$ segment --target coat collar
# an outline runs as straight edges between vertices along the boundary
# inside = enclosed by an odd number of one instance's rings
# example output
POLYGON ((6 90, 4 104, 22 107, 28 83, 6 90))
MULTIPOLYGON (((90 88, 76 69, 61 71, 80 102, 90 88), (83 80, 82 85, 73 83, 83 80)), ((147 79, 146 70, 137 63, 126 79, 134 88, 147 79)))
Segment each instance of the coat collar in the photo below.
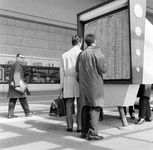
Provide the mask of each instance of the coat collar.
POLYGON ((91 45, 92 46, 88 46, 84 49, 96 48, 95 47, 91 45))
POLYGON ((79 49, 80 51, 80 47, 77 45, 74 46, 70 49, 73 50, 79 49))
POLYGON ((14 62, 18 63, 23 66, 25 64, 22 62, 17 60, 14 62))

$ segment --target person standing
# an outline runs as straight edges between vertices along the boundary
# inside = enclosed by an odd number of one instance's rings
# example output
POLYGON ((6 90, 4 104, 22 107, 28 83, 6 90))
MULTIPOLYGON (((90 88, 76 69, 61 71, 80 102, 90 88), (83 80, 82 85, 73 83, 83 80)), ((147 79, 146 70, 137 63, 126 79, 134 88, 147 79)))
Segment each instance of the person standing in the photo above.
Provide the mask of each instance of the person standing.
POLYGON ((26 58, 22 55, 21 54, 17 54, 16 56, 16 60, 14 64, 12 66, 10 74, 9 86, 8 94, 7 96, 9 99, 8 112, 8 116, 9 120, 11 118, 15 118, 19 116, 14 115, 14 111, 17 99, 19 99, 21 105, 24 111, 26 117, 30 116, 35 113, 31 111, 30 110, 25 94, 26 91, 23 93, 20 92, 20 80, 21 78, 24 82, 23 66, 24 58, 26 58), (11 86, 10 83, 12 83, 13 80, 14 84, 14 87, 11 86))
POLYGON ((103 139, 103 136, 99 136, 98 133, 98 127, 99 119, 100 109, 104 104, 104 100, 103 79, 103 74, 106 73, 107 69, 106 62, 103 54, 101 50, 102 49, 96 48, 96 39, 94 34, 89 34, 85 36, 85 42, 87 46, 88 47, 84 50, 82 52, 79 56, 76 68, 79 74, 80 94, 80 100, 81 100, 83 104, 82 113, 82 130, 81 137, 84 138, 88 140, 99 140, 103 139))
MULTIPOLYGON (((136 117, 135 118, 135 113, 134 106, 129 106, 129 111, 130 117, 131 119, 135 119, 136 117)), ((126 107, 122 107, 124 108, 125 115, 126 117, 127 113, 126 107)))
POLYGON ((67 130, 68 132, 72 132, 73 130, 73 116, 72 116, 74 108, 74 101, 76 97, 77 99, 77 115, 76 119, 77 125, 77 132, 81 132, 82 127, 81 126, 81 105, 79 97, 79 85, 76 79, 77 73, 75 69, 76 63, 77 58, 80 52, 81 52, 82 38, 79 36, 76 35, 72 37, 72 46, 73 46, 69 51, 65 52, 62 56, 62 60, 61 65, 62 63, 63 77, 62 83, 63 91, 63 98, 65 98, 66 106, 66 114, 67 130))
POLYGON ((138 125, 144 123, 145 121, 150 122, 152 121, 151 116, 151 110, 149 100, 150 100, 151 90, 151 84, 141 84, 139 88, 139 90, 137 96, 138 97, 140 97, 139 102, 139 118, 137 122, 135 123, 138 125))

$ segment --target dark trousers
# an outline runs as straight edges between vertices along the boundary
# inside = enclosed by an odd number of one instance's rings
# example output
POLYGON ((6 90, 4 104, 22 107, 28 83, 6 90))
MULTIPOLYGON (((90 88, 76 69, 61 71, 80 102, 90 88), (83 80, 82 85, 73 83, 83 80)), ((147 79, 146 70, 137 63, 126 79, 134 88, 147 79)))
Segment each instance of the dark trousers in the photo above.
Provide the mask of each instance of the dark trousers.
POLYGON ((74 102, 75 98, 66 98, 66 117, 67 127, 69 128, 73 128, 73 115, 72 117, 74 108, 74 102))
MULTIPOLYGON (((134 110, 134 106, 129 106, 129 114, 132 115, 132 113, 136 112, 134 110)), ((126 116, 127 114, 127 112, 126 107, 123 107, 125 114, 126 116)))
POLYGON ((140 97, 139 102, 139 116, 140 118, 151 117, 151 113, 150 104, 149 102, 150 98, 148 97, 140 97))
MULTIPOLYGON (((66 118, 67 126, 68 128, 72 128, 73 130, 73 114, 75 114, 75 107, 74 102, 75 98, 67 98, 65 99, 66 107, 66 118)), ((76 117, 77 129, 80 130, 82 129, 81 120, 81 108, 82 108, 80 99, 78 97, 76 102, 78 103, 76 104, 77 112, 76 117)))
POLYGON ((98 135, 98 127, 99 117, 100 111, 100 107, 99 107, 83 106, 82 111, 82 134, 86 134, 88 133, 92 135, 98 135))
MULTIPOLYGON (((14 115, 14 111, 17 99, 18 98, 10 98, 9 102, 8 115, 14 115)), ((19 98, 20 103, 26 115, 27 114, 30 112, 30 111, 28 103, 26 98, 25 97, 23 98, 19 98)))

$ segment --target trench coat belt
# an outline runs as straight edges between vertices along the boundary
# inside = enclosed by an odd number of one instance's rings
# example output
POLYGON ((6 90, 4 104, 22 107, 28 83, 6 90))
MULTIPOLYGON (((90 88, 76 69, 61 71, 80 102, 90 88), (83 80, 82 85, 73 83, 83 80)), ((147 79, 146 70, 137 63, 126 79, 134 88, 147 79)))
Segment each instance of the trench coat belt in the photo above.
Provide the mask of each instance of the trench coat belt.
POLYGON ((76 77, 76 75, 64 75, 64 77, 76 77))

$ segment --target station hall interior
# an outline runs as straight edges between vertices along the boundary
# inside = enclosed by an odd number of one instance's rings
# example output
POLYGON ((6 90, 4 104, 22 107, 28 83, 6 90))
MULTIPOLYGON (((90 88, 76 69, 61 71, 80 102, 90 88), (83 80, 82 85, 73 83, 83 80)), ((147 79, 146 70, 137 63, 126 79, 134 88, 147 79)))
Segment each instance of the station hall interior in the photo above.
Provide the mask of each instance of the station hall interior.
MULTIPOLYGON (((9 77, 11 66, 16 61, 16 54, 21 52, 25 57, 25 72, 28 83, 28 87, 33 95, 28 97, 32 108, 37 114, 31 119, 23 118, 23 113, 20 107, 17 105, 17 114, 19 114, 19 120, 15 121, 11 127, 17 133, 8 132, 7 136, 1 137, 3 141, 9 134, 15 137, 23 135, 27 137, 26 142, 28 143, 25 147, 31 147, 30 142, 34 142, 32 146, 38 146, 38 149, 43 149, 43 145, 50 147, 59 147, 63 144, 65 148, 68 144, 61 141, 71 140, 75 145, 69 143, 68 146, 72 148, 80 146, 77 142, 82 142, 84 147, 91 148, 98 145, 100 150, 103 147, 117 150, 125 148, 124 144, 129 143, 136 148, 135 141, 142 149, 148 146, 152 148, 152 137, 148 134, 152 132, 152 124, 144 124, 143 126, 135 127, 137 130, 133 132, 133 135, 126 130, 123 135, 116 127, 126 125, 122 117, 119 118, 118 110, 114 107, 110 108, 104 107, 106 118, 104 125, 100 123, 100 133, 105 135, 106 141, 103 143, 95 143, 85 144, 75 135, 65 135, 65 118, 55 118, 48 116, 49 107, 51 102, 50 99, 55 99, 61 89, 61 58, 63 53, 67 51, 72 47, 71 40, 73 35, 79 34, 84 38, 85 34, 91 31, 97 35, 97 31, 101 33, 102 29, 101 24, 110 19, 109 25, 113 22, 112 30, 108 30, 109 26, 106 26, 108 32, 110 37, 116 35, 112 32, 116 25, 120 26, 116 29, 120 32, 123 28, 122 36, 115 34, 120 37, 118 39, 129 43, 123 47, 124 51, 122 51, 120 46, 116 56, 114 47, 112 52, 110 47, 108 47, 108 52, 104 51, 107 56, 108 73, 104 77, 104 86, 106 106, 129 106, 134 104, 137 92, 140 84, 153 84, 153 70, 151 70, 153 59, 153 44, 152 40, 153 36, 153 0, 23 0, 0 0, 0 92, 3 106, 1 108, 2 116, 0 121, 4 125, 4 129, 8 127, 10 122, 6 120, 7 107, 6 102, 6 94, 8 90, 9 77), (37 140, 40 140, 38 134, 36 140, 30 134, 28 136, 27 131, 36 133, 43 134, 44 141, 40 142, 40 148, 38 145, 37 140), (112 120, 116 123, 113 127, 109 124, 112 120), (116 144, 117 140, 121 140, 122 145, 116 144), (21 129, 21 135, 18 133, 18 127, 21 129), (53 136, 50 140, 50 132, 53 132, 53 136), (19 127, 19 121, 23 127, 19 127), (114 24, 115 19, 119 20, 114 24), (113 143, 108 143, 108 139, 113 143), (57 144, 58 139, 61 143, 57 144), (57 130, 58 127, 63 130, 57 130), (121 17, 124 22, 122 24, 121 17), (141 134, 146 136, 140 136, 141 134), (117 58, 115 62, 115 57, 117 58)), ((14 144, 14 149, 25 148, 19 145, 23 142, 14 144)), ((104 40, 100 37, 98 41, 98 46, 107 46, 100 43, 104 40)), ((129 125, 135 123, 127 118, 129 125)), ((12 143, 8 145, 4 141, 4 147, 9 147, 12 143)), ((4 131, 0 129, 1 133, 4 131)))
MULTIPOLYGON (((106 2, 110 0, 63 0, 44 0, 28 0, 24 1, 18 0, 0 0, 0 69, 1 73, 0 82, 0 92, 7 92, 8 88, 9 73, 10 69, 10 65, 15 61, 15 57, 17 53, 22 53, 26 58, 25 63, 27 66, 26 73, 30 74, 29 81, 29 89, 32 91, 53 90, 57 90, 61 88, 60 81, 60 63, 62 54, 67 51, 71 48, 71 40, 72 36, 78 34, 78 20, 77 16, 79 13, 106 2), (47 75, 42 77, 41 74, 45 74, 47 72, 51 75, 48 77, 47 75)), ((150 0, 146 0, 146 18, 153 24, 153 2, 150 0)), ((123 2, 128 3, 128 0, 123 0, 123 2)))

